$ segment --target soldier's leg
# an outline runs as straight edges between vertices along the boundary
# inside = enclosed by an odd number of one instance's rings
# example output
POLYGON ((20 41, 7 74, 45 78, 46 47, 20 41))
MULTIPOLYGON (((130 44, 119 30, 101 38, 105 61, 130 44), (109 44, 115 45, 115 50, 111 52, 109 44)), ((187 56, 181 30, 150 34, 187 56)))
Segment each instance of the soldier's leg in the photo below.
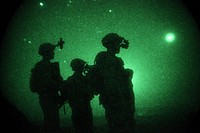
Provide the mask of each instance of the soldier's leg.
POLYGON ((115 118, 115 114, 113 113, 115 113, 109 106, 105 105, 104 104, 105 113, 105 117, 107 121, 108 131, 108 133, 114 133, 115 127, 115 121, 113 120, 115 120, 114 116, 115 118))
POLYGON ((40 104, 43 112, 44 119, 44 123, 45 129, 47 131, 55 131, 60 130, 59 114, 59 109, 58 111, 57 105, 56 103, 51 101, 47 98, 43 97, 45 98, 41 98, 40 100, 40 104))
POLYGON ((123 108, 118 107, 117 109, 113 109, 107 108, 106 113, 106 118, 108 122, 109 132, 112 133, 134 133, 134 119, 133 114, 123 108))
POLYGON ((73 132, 76 133, 81 133, 81 132, 82 128, 81 130, 82 125, 81 120, 81 114, 79 113, 81 113, 78 109, 73 107, 72 110, 72 114, 71 119, 72 117, 73 132))
POLYGON ((82 120, 82 125, 84 125, 83 129, 84 131, 85 132, 90 133, 94 133, 93 117, 92 110, 90 106, 91 105, 86 104, 85 107, 84 111, 83 109, 82 112, 82 118, 81 116, 82 120))

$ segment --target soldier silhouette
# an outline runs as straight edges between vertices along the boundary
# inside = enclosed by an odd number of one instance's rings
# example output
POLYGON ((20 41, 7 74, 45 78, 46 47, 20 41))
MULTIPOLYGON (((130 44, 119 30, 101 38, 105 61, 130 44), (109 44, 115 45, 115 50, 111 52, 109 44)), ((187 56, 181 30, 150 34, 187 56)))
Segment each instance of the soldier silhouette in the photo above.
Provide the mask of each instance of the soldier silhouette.
POLYGON ((99 94, 99 98, 100 104, 102 104, 105 110, 105 116, 108 124, 108 128, 110 133, 133 133, 134 126, 135 122, 134 118, 135 108, 135 99, 133 89, 133 85, 131 80, 133 75, 133 71, 130 69, 125 69, 124 67, 124 63, 122 59, 116 56, 120 51, 120 48, 125 48, 126 50, 129 46, 129 44, 128 40, 127 40, 115 33, 108 33, 102 40, 102 45, 108 50, 106 51, 99 52, 95 58, 95 62, 93 68, 93 72, 91 72, 91 76, 93 73, 94 75, 90 77, 92 83, 96 88, 99 94))
POLYGON ((70 76, 64 82, 62 94, 68 102, 71 108, 72 112, 72 117, 71 115, 74 133, 94 133, 93 124, 93 118, 92 109, 90 103, 94 96, 94 92, 91 87, 84 72, 85 67, 87 63, 81 59, 77 58, 76 58, 71 61, 70 65, 74 73, 70 76))
POLYGON ((43 113, 44 121, 44 127, 45 132, 49 133, 50 132, 54 133, 60 130, 59 112, 59 108, 58 108, 60 101, 60 97, 59 92, 62 85, 63 79, 60 74, 59 63, 57 62, 51 62, 52 59, 54 59, 54 51, 56 46, 58 45, 62 46, 64 42, 61 39, 59 43, 60 44, 54 45, 50 43, 44 43, 39 46, 38 54, 42 56, 42 60, 36 63, 34 67, 33 69, 32 67, 30 82, 30 87, 31 91, 37 93, 39 96, 39 103, 41 107, 43 113))

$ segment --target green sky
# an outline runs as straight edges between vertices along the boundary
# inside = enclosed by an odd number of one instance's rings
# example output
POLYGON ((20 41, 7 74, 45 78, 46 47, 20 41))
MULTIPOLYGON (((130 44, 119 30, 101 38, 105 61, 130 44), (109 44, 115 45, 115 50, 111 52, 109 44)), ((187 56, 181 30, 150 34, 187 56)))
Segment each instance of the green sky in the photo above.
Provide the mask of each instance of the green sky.
MULTIPOLYGON (((26 0, 18 9, 12 18, 5 34, 3 45, 1 66, 2 82, 1 90, 4 96, 17 106, 29 119, 34 121, 41 119, 41 112, 38 101, 37 95, 30 92, 29 87, 29 77, 30 71, 34 64, 42 58, 37 53, 39 45, 45 42, 48 42, 56 44, 61 36, 65 42, 63 50, 56 49, 54 61, 59 61, 62 76, 65 79, 72 74, 69 63, 72 59, 77 57, 86 60, 89 64, 93 64, 93 60, 97 53, 105 49, 101 44, 101 38, 110 32, 115 32, 129 40, 130 46, 128 50, 122 49, 119 55, 125 62, 125 67, 133 69, 134 73, 133 81, 136 100, 137 115, 152 115, 155 113, 163 113, 158 110, 167 109, 164 111, 179 110, 184 109, 188 111, 194 110, 198 104, 200 91, 198 89, 200 66, 199 46, 198 45, 200 40, 197 25, 185 6, 179 0, 97 0, 26 0), (168 33, 174 34, 174 40, 170 41, 165 40, 168 33)), ((100 116, 104 115, 103 108, 98 103, 97 97, 92 101, 93 111, 95 116, 100 116)), ((67 111, 71 111, 67 106, 67 111)))

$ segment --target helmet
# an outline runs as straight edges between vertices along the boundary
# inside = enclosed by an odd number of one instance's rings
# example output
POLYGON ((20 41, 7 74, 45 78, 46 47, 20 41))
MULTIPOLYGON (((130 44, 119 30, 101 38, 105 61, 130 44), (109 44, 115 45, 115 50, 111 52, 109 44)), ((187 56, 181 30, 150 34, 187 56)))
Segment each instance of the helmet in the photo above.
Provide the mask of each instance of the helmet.
POLYGON ((54 51, 55 49, 55 45, 54 45, 50 43, 44 43, 40 45, 39 48, 38 53, 42 56, 46 55, 46 54, 54 51))
POLYGON ((104 47, 109 48, 111 48, 116 45, 119 45, 122 40, 122 36, 121 38, 118 34, 114 33, 110 33, 108 34, 102 39, 102 43, 104 47))
POLYGON ((88 63, 83 60, 79 58, 76 58, 72 60, 70 64, 71 67, 73 71, 81 71, 85 68, 83 67, 88 63))
POLYGON ((103 36, 102 42, 102 45, 107 48, 113 48, 117 46, 119 46, 123 48, 128 48, 127 44, 128 45, 129 44, 128 40, 126 40, 122 37, 115 33, 111 33, 107 34, 104 38, 103 36), (124 46, 125 45, 127 46, 124 46))

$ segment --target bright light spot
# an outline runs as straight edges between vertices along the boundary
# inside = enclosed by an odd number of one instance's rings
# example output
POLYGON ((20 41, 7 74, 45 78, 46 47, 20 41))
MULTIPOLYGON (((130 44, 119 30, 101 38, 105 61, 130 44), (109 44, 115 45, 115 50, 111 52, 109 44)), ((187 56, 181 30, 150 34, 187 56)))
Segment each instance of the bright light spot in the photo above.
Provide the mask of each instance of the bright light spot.
POLYGON ((167 35, 166 33, 165 40, 168 42, 173 42, 175 39, 175 35, 172 33, 168 33, 167 35))
POLYGON ((41 2, 38 4, 41 6, 45 5, 41 2))
POLYGON ((109 11, 110 12, 112 12, 111 8, 109 11))

